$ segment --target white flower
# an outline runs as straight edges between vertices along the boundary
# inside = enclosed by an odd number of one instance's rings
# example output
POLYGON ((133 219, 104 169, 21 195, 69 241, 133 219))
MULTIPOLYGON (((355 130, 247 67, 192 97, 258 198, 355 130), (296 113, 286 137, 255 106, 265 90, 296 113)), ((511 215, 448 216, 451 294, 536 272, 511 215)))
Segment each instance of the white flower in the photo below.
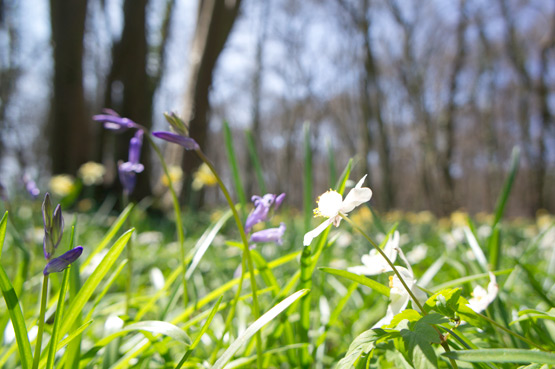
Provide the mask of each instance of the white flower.
MULTIPOLYGON (((378 328, 390 323, 394 316, 403 311, 407 306, 410 299, 410 296, 406 289, 397 276, 398 275, 389 276, 390 282, 390 303, 387 309, 386 315, 371 328, 378 328)), ((412 272, 403 267, 395 266, 410 290, 422 305, 427 299, 427 295, 416 285, 416 281, 412 272)), ((413 302, 413 308, 418 311, 420 310, 417 304, 413 302)))
MULTIPOLYGON (((377 275, 385 272, 392 271, 391 267, 380 253, 376 249, 372 249, 369 253, 362 256, 361 260, 363 265, 348 268, 348 271, 356 274, 369 275, 377 275)), ((400 250, 399 247, 400 236, 398 231, 395 231, 392 237, 388 241, 383 250, 392 263, 395 261, 400 250)))
POLYGON ((321 195, 317 201, 318 206, 314 211, 315 216, 322 216, 329 219, 326 220, 315 229, 305 234, 303 242, 305 246, 310 245, 313 239, 323 232, 331 223, 338 228, 343 216, 350 212, 356 207, 365 202, 369 201, 372 195, 372 191, 366 187, 361 187, 366 177, 366 174, 347 195, 343 201, 341 194, 333 190, 330 190, 321 195))
POLYGON ((472 294, 473 297, 469 299, 467 306, 473 310, 478 313, 486 309, 489 304, 496 298, 499 288, 494 274, 489 271, 490 281, 487 287, 487 290, 480 286, 476 286, 473 291, 472 294))

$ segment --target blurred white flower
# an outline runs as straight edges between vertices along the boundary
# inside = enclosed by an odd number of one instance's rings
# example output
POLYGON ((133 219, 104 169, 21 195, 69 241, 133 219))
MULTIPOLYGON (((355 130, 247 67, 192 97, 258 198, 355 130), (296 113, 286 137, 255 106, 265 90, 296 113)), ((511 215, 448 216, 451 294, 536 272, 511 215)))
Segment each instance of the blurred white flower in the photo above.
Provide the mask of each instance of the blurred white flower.
POLYGON ((486 309, 489 304, 494 301, 497 295, 499 288, 494 274, 489 271, 490 281, 487 287, 487 290, 480 286, 479 285, 475 287, 472 293, 473 297, 469 299, 467 306, 476 312, 480 312, 486 309))
MULTIPOLYGON (((362 256, 361 260, 363 265, 348 268, 348 271, 352 273, 366 275, 376 275, 393 270, 381 254, 376 249, 372 249, 369 253, 362 256)), ((399 247, 400 235, 398 231, 395 231, 391 238, 387 242, 383 250, 392 263, 394 263, 400 250, 399 247)))
POLYGON ((321 216, 327 218, 329 218, 313 230, 305 234, 303 242, 305 246, 310 245, 313 239, 323 232, 331 224, 338 227, 343 216, 350 212, 356 207, 365 202, 369 201, 372 195, 372 191, 366 187, 361 187, 366 177, 366 174, 347 195, 343 201, 342 195, 333 190, 330 190, 321 195, 317 201, 318 206, 314 211, 315 216, 321 216))
POLYGON ((428 246, 424 244, 420 244, 416 246, 409 252, 407 252, 406 256, 408 260, 411 264, 415 264, 418 263, 423 260, 426 256, 428 248, 428 246))
MULTIPOLYGON (((410 299, 410 295, 396 274, 389 277, 390 283, 390 303, 387 308, 386 315, 371 328, 378 328, 390 323, 394 316, 403 311, 407 306, 410 299)), ((395 266, 410 290, 421 304, 425 303, 427 296, 417 285, 413 273, 409 270, 403 267, 395 266)), ((413 303, 413 308, 418 311, 420 311, 417 304, 413 303)))

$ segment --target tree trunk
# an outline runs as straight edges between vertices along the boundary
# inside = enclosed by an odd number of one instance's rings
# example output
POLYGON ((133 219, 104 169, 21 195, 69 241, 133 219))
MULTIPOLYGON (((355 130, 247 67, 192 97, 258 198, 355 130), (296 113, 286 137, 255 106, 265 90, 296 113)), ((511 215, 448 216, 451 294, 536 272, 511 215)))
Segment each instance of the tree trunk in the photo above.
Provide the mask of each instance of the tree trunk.
POLYGON ((53 94, 51 108, 49 130, 50 153, 52 173, 56 174, 63 173, 75 174, 80 165, 89 159, 91 145, 90 134, 90 119, 86 113, 83 86, 83 73, 82 66, 84 29, 87 6, 87 0, 50 0, 50 7, 54 63, 53 94))

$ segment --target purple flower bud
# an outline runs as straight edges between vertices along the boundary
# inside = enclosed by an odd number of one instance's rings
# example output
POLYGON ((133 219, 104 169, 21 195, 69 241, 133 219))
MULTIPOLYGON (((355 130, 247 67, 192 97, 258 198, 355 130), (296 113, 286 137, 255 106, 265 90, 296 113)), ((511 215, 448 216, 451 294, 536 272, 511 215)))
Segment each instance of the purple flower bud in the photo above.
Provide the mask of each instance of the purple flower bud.
POLYGON ((279 245, 283 244, 282 243, 282 237, 286 229, 286 225, 282 222, 278 228, 271 228, 256 232, 251 235, 250 241, 255 243, 268 242, 273 242, 279 245))
POLYGON ((60 272, 67 268, 69 265, 79 258, 83 250, 83 246, 78 246, 68 251, 60 256, 49 261, 43 270, 43 274, 46 275, 56 272, 60 272))
POLYGON ((49 194, 47 193, 43 202, 42 210, 43 214, 44 228, 45 235, 43 241, 43 249, 44 255, 47 260, 50 260, 53 255, 63 236, 64 220, 62 214, 61 205, 60 207, 59 203, 52 214, 50 198, 49 194))
POLYGON ((192 138, 183 136, 175 133, 162 131, 152 132, 154 136, 169 142, 175 143, 182 146, 187 150, 197 150, 201 148, 196 141, 192 138))
POLYGON ((43 220, 45 231, 50 229, 52 226, 52 207, 49 193, 47 192, 45 195, 42 206, 42 210, 43 220))
POLYGON ((173 129, 180 134, 186 136, 188 135, 188 128, 187 124, 173 112, 171 113, 164 113, 164 116, 173 129))
POLYGON ((136 184, 136 173, 141 173, 144 169, 143 164, 139 163, 140 154, 142 145, 143 135, 144 134, 143 130, 138 130, 130 141, 129 152, 129 162, 118 162, 118 169, 119 177, 125 192, 129 194, 133 191, 136 184))
POLYGON ((276 211, 280 206, 284 200, 286 196, 286 194, 284 193, 282 193, 276 197, 274 201, 274 211, 276 211))
POLYGON ((111 130, 119 131, 123 131, 129 129, 129 128, 142 129, 142 127, 128 118, 123 118, 119 116, 116 112, 110 109, 104 109, 104 114, 94 115, 92 120, 98 121, 104 123, 104 128, 111 130))
POLYGON ((25 173, 22 178, 24 185, 25 186, 27 191, 33 199, 36 199, 40 193, 40 191, 37 186, 35 182, 30 177, 27 173, 25 173))

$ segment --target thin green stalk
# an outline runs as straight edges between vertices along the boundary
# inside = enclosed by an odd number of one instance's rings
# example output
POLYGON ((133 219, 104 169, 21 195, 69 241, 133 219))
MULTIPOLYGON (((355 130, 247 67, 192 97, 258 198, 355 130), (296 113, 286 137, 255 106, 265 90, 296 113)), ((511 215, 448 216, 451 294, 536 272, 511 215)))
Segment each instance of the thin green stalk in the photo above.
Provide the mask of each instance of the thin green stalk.
POLYGON ((172 198, 175 216, 176 228, 178 236, 178 240, 180 247, 180 254, 182 265, 183 294, 184 306, 187 307, 188 303, 188 299, 186 275, 187 269, 186 256, 184 240, 184 234, 181 216, 181 212, 179 204, 179 200, 173 186, 168 168, 163 156, 158 147, 151 138, 150 134, 146 134, 145 136, 155 151, 161 163, 164 172, 168 180, 168 185, 172 198))
POLYGON ((42 341, 44 329, 44 319, 46 311, 47 296, 48 288, 48 280, 49 274, 45 274, 43 280, 40 309, 38 324, 38 330, 34 356, 32 369, 37 369, 40 361, 42 341))
MULTIPOLYGON (((129 318, 130 314, 130 310, 132 291, 133 269, 133 258, 132 241, 133 240, 129 239, 126 249, 128 262, 127 269, 128 273, 127 277, 126 296, 126 314, 129 318)), ((127 191, 124 190, 123 195, 123 207, 126 208, 129 202, 129 197, 127 191)), ((126 221, 126 225, 129 226, 129 217, 126 221)))
MULTIPOLYGON (((260 316, 260 310, 257 295, 257 288, 252 257, 250 253, 247 237, 244 228, 243 224, 240 218, 234 203, 228 191, 213 165, 200 148, 195 150, 197 154, 201 159, 210 169, 214 175, 225 197, 232 212, 243 243, 243 252, 247 262, 249 269, 253 301, 254 319, 258 319, 260 316)), ((262 369, 262 340, 260 330, 256 334, 257 358, 257 364, 259 369, 262 369)))
MULTIPOLYGON (((348 223, 366 238, 371 245, 377 250, 386 261, 392 269, 404 287, 414 303, 417 305, 423 315, 427 315, 421 304, 410 289, 400 274, 395 266, 379 246, 359 227, 345 215, 341 215, 348 223)), ((438 333, 440 337, 440 343, 446 352, 451 351, 445 339, 445 337, 437 327, 434 324, 433 327, 438 333)), ((454 369, 458 369, 458 365, 456 364, 455 360, 450 358, 450 362, 454 369)))
POLYGON ((542 351, 544 351, 548 352, 550 351, 546 349, 527 338, 518 334, 518 333, 512 331, 504 327, 492 319, 485 315, 480 313, 475 312, 476 314, 477 315, 484 319, 493 325, 497 328, 523 341, 530 345, 535 347, 542 351))

